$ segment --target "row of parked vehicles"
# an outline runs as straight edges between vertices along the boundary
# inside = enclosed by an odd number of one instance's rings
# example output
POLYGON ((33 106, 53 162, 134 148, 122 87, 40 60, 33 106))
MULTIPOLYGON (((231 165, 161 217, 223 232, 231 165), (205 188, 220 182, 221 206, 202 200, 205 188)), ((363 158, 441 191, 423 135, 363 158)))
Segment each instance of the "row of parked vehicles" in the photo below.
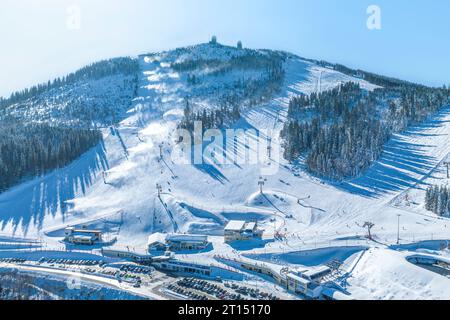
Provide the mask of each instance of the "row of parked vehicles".
POLYGON ((200 301, 209 300, 205 295, 201 295, 188 290, 180 287, 174 284, 170 284, 168 287, 168 289, 176 293, 184 296, 189 298, 193 300, 198 300, 200 301))
POLYGON ((261 291, 258 289, 249 288, 244 286, 240 286, 234 283, 230 284, 228 283, 224 283, 225 287, 233 289, 236 292, 244 296, 248 296, 254 299, 261 300, 280 300, 279 298, 272 294, 271 294, 261 291))
POLYGON ((181 287, 194 289, 198 291, 204 292, 211 296, 215 297, 221 300, 245 300, 249 299, 262 300, 281 300, 278 297, 270 293, 264 292, 257 289, 250 288, 245 286, 240 286, 234 283, 224 283, 225 288, 231 289, 227 290, 216 284, 206 281, 194 278, 184 278, 178 281, 177 280, 177 285, 181 286, 181 287))
POLYGON ((74 265, 93 266, 97 265, 101 266, 105 263, 103 261, 91 260, 86 260, 66 259, 49 259, 42 257, 39 261, 40 264, 45 263, 51 264, 68 265, 74 265))
POLYGON ((121 271, 129 272, 133 273, 142 274, 149 274, 155 271, 156 270, 152 267, 143 266, 127 265, 122 265, 120 268, 121 271))
POLYGON ((176 282, 178 285, 187 288, 191 288, 203 292, 207 293, 209 295, 221 300, 242 300, 244 299, 241 295, 230 292, 226 290, 220 286, 203 280, 192 278, 184 278, 176 282))
POLYGON ((7 263, 16 263, 21 264, 19 263, 24 263, 28 260, 20 258, 19 258, 2 258, 1 257, 0 262, 7 263))

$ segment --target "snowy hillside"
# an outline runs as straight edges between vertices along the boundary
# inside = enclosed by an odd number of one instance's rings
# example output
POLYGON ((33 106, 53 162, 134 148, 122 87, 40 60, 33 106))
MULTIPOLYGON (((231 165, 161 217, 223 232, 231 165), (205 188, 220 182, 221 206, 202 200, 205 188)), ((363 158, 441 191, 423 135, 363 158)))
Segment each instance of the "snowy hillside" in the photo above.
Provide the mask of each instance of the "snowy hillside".
MULTIPOLYGON (((381 247, 371 249, 365 253, 348 281, 348 292, 360 298, 450 298, 449 279, 433 277, 427 270, 419 281, 404 281, 403 286, 390 287, 391 294, 385 293, 386 279, 380 280, 372 269, 382 258, 385 272, 406 272, 401 279, 406 279, 421 269, 407 262, 402 254, 389 248, 397 242, 397 215, 401 215, 400 237, 403 243, 425 240, 450 238, 450 221, 424 211, 421 187, 431 179, 442 179, 440 163, 449 155, 450 116, 446 109, 423 124, 397 135, 386 144, 382 157, 361 177, 340 183, 323 181, 305 172, 300 165, 293 165, 282 157, 283 145, 280 135, 286 120, 290 98, 302 94, 306 95, 332 89, 348 82, 358 83, 362 89, 371 91, 379 87, 364 80, 312 63, 290 54, 265 50, 258 51, 206 44, 176 50, 139 56, 140 67, 138 95, 129 103, 133 96, 132 78, 122 77, 107 78, 49 92, 38 100, 12 106, 10 112, 25 120, 44 121, 78 121, 71 118, 71 107, 99 97, 104 104, 111 102, 121 120, 117 125, 104 126, 102 130, 104 142, 68 166, 22 184, 0 194, 0 232, 6 236, 37 238, 57 246, 67 225, 103 229, 108 239, 116 239, 116 247, 131 247, 146 252, 147 237, 154 232, 171 232, 209 235, 213 241, 213 250, 190 258, 213 261, 215 253, 232 253, 233 249, 240 249, 249 255, 276 254, 324 247, 373 246, 365 238, 367 230, 363 225, 367 220, 375 224, 371 234, 381 247), (201 164, 183 163, 186 157, 182 144, 178 143, 176 131, 183 118, 187 97, 195 111, 218 109, 224 100, 235 99, 243 106, 240 120, 226 125, 231 129, 254 130, 249 141, 234 143, 233 147, 205 152, 201 164), (221 241, 224 227, 229 220, 257 220, 264 231, 262 243, 243 248, 232 248, 221 241), (273 155, 261 162, 249 164, 223 163, 220 158, 250 152, 267 138, 259 132, 270 132, 273 155), (242 68, 237 61, 249 54, 282 61, 285 73, 278 89, 275 81, 266 86, 268 74, 265 64, 242 68), (188 67, 186 62, 203 60, 202 68, 188 67), (430 291, 411 293, 425 283, 430 283, 430 291), (405 193, 418 204, 404 204, 405 193), (258 184, 262 179, 264 183, 262 194, 258 184), (184 64, 184 70, 176 71, 176 67, 184 64), (156 185, 162 186, 159 196, 156 185)), ((344 256, 351 263, 360 250, 344 256)), ((94 110, 91 119, 104 116, 94 110)), ((102 121, 108 125, 112 118, 102 121)))
POLYGON ((18 119, 25 122, 35 121, 36 122, 63 123, 69 125, 82 125, 93 122, 101 126, 103 123, 112 123, 114 119, 111 114, 115 115, 119 119, 130 106, 130 102, 133 98, 135 89, 134 80, 132 76, 119 75, 121 76, 111 76, 96 80, 83 81, 53 89, 38 96, 10 106, 4 111, 7 115, 18 119))

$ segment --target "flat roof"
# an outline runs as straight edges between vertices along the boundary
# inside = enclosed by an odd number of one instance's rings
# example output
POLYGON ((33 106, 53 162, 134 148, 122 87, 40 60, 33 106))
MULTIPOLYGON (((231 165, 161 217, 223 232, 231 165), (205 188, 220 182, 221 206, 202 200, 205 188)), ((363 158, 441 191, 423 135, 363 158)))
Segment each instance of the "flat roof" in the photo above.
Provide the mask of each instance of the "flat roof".
POLYGON ((246 224, 245 227, 246 230, 252 230, 256 227, 256 223, 254 222, 250 222, 246 224))
POLYGON ((102 231, 101 230, 97 230, 81 229, 70 229, 72 230, 76 233, 94 233, 94 234, 98 233, 102 233, 102 231))
POLYGON ((301 277, 300 276, 293 273, 289 273, 288 275, 287 273, 287 277, 292 279, 300 283, 305 285, 309 285, 311 282, 308 280, 301 277))
POLYGON ((167 241, 184 242, 182 241, 189 242, 207 242, 208 238, 206 235, 198 235, 180 234, 169 234, 166 238, 167 241))
POLYGON ((329 267, 325 266, 321 266, 314 269, 309 270, 303 273, 303 275, 309 277, 313 277, 318 275, 322 273, 329 272, 332 270, 329 267))
POLYGON ((171 234, 157 233, 156 233, 149 235, 147 244, 150 245, 158 243, 165 244, 166 244, 166 241, 179 242, 199 242, 203 243, 208 241, 208 236, 204 235, 179 234, 171 234))
POLYGON ((93 238, 93 236, 83 235, 74 235, 72 236, 74 239, 85 240, 92 240, 93 238))
POLYGON ((168 260, 168 263, 179 266, 186 267, 190 267, 199 269, 208 270, 212 268, 212 266, 210 265, 202 264, 197 262, 193 262, 184 260, 176 259, 172 259, 168 260))
POLYGON ((232 231, 241 231, 244 227, 246 223, 245 221, 234 220, 230 220, 227 225, 226 224, 225 230, 232 231))
POLYGON ((137 253, 137 252, 128 251, 120 249, 102 249, 102 254, 110 255, 113 254, 121 254, 129 256, 137 257, 142 258, 152 258, 152 255, 146 254, 137 253))

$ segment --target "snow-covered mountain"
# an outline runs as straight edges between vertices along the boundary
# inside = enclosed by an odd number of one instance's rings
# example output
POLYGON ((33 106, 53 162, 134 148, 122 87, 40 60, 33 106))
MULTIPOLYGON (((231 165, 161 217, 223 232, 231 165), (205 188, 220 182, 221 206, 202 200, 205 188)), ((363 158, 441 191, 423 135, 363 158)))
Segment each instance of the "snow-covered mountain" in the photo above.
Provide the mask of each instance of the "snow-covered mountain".
MULTIPOLYGON (((176 50, 139 56, 139 87, 135 98, 130 76, 108 77, 67 88, 53 89, 35 98, 10 107, 10 111, 25 121, 72 121, 65 108, 75 100, 82 104, 103 96, 99 110, 110 110, 110 103, 117 107, 117 125, 108 125, 112 120, 108 111, 102 128, 103 143, 84 154, 70 165, 16 186, 0 194, 1 234, 43 239, 49 243, 59 243, 65 227, 81 225, 105 230, 108 238, 117 238, 116 246, 133 247, 137 250, 145 250, 148 236, 157 232, 172 232, 210 235, 214 245, 213 253, 198 255, 197 259, 208 259, 215 253, 232 252, 232 248, 224 244, 220 236, 228 220, 257 220, 265 232, 263 239, 269 239, 261 247, 245 248, 246 254, 295 252, 305 248, 367 245, 364 223, 368 221, 376 224, 372 231, 378 244, 359 259, 368 265, 388 256, 383 272, 396 272, 396 260, 405 260, 386 246, 397 241, 397 215, 401 215, 400 237, 406 242, 450 238, 449 220, 435 215, 424 208, 424 185, 434 179, 446 185, 441 166, 450 152, 450 109, 446 108, 422 124, 395 135, 385 146, 383 156, 360 177, 339 183, 320 180, 306 172, 301 165, 292 164, 283 158, 283 142, 279 135, 286 121, 290 99, 295 96, 327 91, 347 82, 357 82, 363 90, 371 91, 379 87, 356 75, 352 76, 285 52, 242 49, 214 44, 203 44, 176 50), (185 115, 186 100, 197 114, 217 109, 232 100, 241 106, 239 121, 226 122, 226 128, 254 132, 249 141, 234 143, 232 153, 243 154, 265 139, 259 132, 270 133, 273 153, 270 159, 251 164, 223 163, 216 152, 205 152, 201 164, 183 163, 184 151, 176 132, 185 115), (275 64, 280 63, 285 71, 281 80, 272 73, 275 64), (273 239, 274 234, 283 235, 283 240, 273 239), (265 181, 261 194, 259 181, 265 181)), ((375 282, 381 270, 362 271, 356 267, 355 278, 349 282, 351 292, 357 297, 389 298, 402 291, 382 287, 384 282, 375 282), (361 289, 369 285, 377 286, 377 292, 361 289)), ((436 292, 414 283, 411 290, 418 290, 417 297, 441 297, 450 293, 440 287, 436 292)), ((427 271, 416 268, 418 277, 427 271)))

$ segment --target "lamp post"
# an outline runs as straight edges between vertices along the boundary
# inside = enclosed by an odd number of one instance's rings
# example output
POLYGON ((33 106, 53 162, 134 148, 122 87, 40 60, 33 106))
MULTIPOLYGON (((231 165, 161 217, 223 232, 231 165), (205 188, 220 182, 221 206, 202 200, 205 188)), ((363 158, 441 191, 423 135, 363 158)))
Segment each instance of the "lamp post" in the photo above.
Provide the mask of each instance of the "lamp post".
POLYGON ((160 160, 164 159, 163 158, 163 144, 161 144, 163 143, 159 144, 160 160))
POLYGON ((262 195, 263 191, 263 187, 265 183, 262 177, 261 176, 259 182, 258 180, 258 184, 260 187, 260 192, 262 195))
POLYGON ((447 179, 450 179, 450 162, 444 162, 445 167, 446 165, 447 171, 447 179))

